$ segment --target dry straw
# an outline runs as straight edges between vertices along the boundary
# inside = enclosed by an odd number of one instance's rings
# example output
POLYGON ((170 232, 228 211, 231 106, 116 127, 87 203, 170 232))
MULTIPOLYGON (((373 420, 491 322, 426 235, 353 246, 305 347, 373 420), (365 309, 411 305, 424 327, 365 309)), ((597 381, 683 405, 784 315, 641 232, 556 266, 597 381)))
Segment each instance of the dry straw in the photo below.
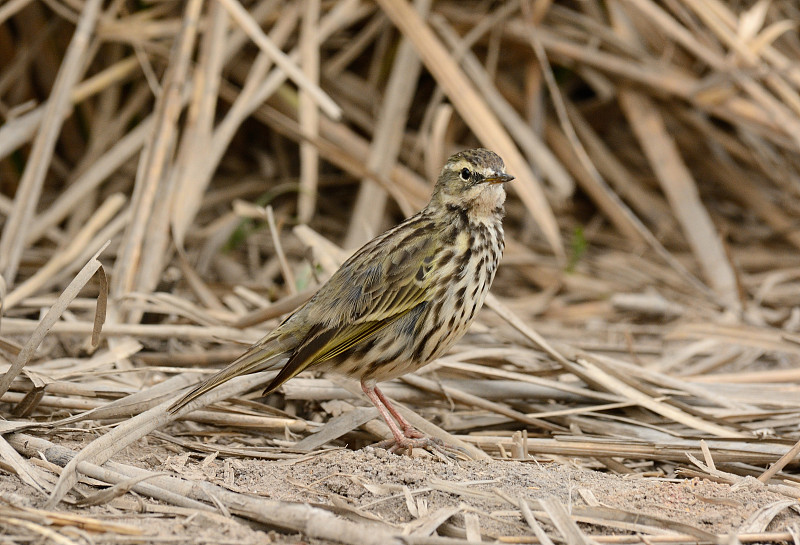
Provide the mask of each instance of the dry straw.
MULTIPOLYGON (((0 273, 3 279, 0 331, 0 465, 56 503, 68 497, 80 474, 114 486, 83 503, 104 504, 131 491, 181 509, 220 510, 310 536, 346 543, 400 543, 400 530, 385 524, 341 519, 324 510, 261 499, 108 461, 147 433, 183 451, 286 460, 326 447, 374 443, 386 435, 352 384, 307 375, 287 384, 280 399, 291 415, 251 401, 271 374, 235 381, 175 416, 164 410, 179 390, 231 358, 312 293, 353 248, 424 204, 441 159, 455 149, 482 145, 498 151, 515 177, 507 222, 508 249, 494 293, 476 326, 448 357, 385 388, 415 425, 475 458, 570 459, 589 467, 649 477, 698 476, 734 485, 754 476, 771 491, 796 499, 800 411, 800 232, 800 43, 796 2, 760 0, 748 6, 711 0, 538 1, 500 4, 394 0, 297 3, 235 0, 141 3, 65 2, 10 1, 0 7, 0 273), (223 426, 263 440, 259 448, 201 441, 223 426), (103 432, 78 453, 57 444, 69 430, 92 426, 103 432), (193 421, 192 440, 179 437, 175 418, 193 421), (321 424, 310 419, 310 411, 330 411, 321 424)), ((506 543, 632 542, 631 530, 651 542, 717 542, 722 538, 699 529, 595 506, 569 513, 559 501, 504 498, 529 534, 501 537, 506 543), (616 535, 586 536, 595 525, 615 528, 616 535)), ((0 524, 64 543, 74 542, 52 529, 65 525, 125 535, 136 529, 82 516, 0 505, 0 524)), ((403 543, 468 543, 488 535, 475 514, 457 508, 420 521, 403 543), (464 538, 418 537, 422 530, 433 532, 455 513, 462 513, 464 538)), ((787 506, 778 501, 738 534, 739 542, 789 540, 788 534, 764 529, 787 506)))

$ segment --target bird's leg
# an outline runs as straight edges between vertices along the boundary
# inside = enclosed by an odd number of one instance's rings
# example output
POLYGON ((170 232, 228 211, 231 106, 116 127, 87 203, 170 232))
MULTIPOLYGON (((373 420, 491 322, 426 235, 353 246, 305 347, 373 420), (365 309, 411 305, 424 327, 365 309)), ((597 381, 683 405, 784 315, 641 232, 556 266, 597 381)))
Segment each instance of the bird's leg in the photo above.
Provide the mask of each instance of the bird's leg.
POLYGON ((374 385, 368 385, 362 381, 361 384, 362 389, 369 399, 378 410, 380 414, 392 433, 396 444, 404 443, 407 438, 398 426, 398 424, 392 417, 388 408, 381 400, 382 396, 374 385))
POLYGON ((421 438, 426 436, 419 431, 405 419, 389 401, 380 389, 375 385, 373 389, 378 398, 401 427, 403 431, 404 436, 408 438, 421 438))
POLYGON ((435 441, 419 432, 397 413, 396 409, 391 405, 379 389, 373 384, 368 384, 362 381, 361 386, 363 391, 378 410, 381 416, 386 423, 392 433, 394 440, 388 443, 391 444, 390 453, 399 450, 407 450, 410 452, 414 447, 421 448, 436 448, 435 441))
POLYGON ((378 410, 381 416, 392 432, 393 440, 382 441, 376 445, 382 448, 388 448, 389 452, 405 451, 410 455, 414 447, 426 449, 446 461, 450 458, 470 459, 469 455, 459 447, 447 447, 441 440, 425 435, 404 419, 375 384, 362 381, 361 386, 363 391, 378 410))

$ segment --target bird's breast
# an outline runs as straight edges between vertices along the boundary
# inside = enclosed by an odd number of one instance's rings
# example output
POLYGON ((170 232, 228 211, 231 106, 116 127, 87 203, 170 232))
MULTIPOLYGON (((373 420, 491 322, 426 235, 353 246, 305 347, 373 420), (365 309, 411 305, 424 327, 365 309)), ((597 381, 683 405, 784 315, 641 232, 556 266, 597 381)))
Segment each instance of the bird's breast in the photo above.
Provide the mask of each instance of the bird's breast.
POLYGON ((496 220, 464 223, 455 220, 444 225, 439 236, 443 243, 436 253, 431 272, 430 284, 435 287, 430 296, 411 312, 387 328, 388 330, 364 343, 341 364, 337 371, 364 379, 384 381, 418 369, 442 354, 466 332, 484 301, 495 275, 504 247, 501 215, 497 215, 496 220))
POLYGON ((425 318, 419 321, 418 341, 413 359, 421 366, 439 356, 464 334, 480 309, 492 283, 504 248, 503 232, 500 215, 495 221, 481 222, 472 222, 457 234, 452 257, 448 257, 447 262, 442 264, 439 271, 441 275, 437 296, 433 297, 425 318))

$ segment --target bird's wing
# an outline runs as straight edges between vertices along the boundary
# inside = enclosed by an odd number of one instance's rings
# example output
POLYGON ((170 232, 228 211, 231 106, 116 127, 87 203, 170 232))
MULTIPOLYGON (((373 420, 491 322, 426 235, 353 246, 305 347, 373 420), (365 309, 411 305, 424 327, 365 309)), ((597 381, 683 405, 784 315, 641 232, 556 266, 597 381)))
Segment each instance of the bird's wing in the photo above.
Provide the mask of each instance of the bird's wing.
POLYGON ((429 299, 432 291, 431 274, 436 249, 435 240, 429 236, 416 236, 413 229, 408 233, 412 238, 401 238, 402 247, 382 248, 380 254, 368 245, 351 258, 318 293, 307 317, 315 323, 312 329, 265 391, 265 395, 274 390, 291 378, 311 366, 329 361, 383 330, 429 299))
POLYGON ((190 391, 170 407, 169 411, 174 412, 203 394, 237 376, 275 368, 284 360, 280 356, 289 354, 289 359, 265 391, 265 395, 310 366, 332 359, 395 322, 431 296, 431 273, 436 251, 435 238, 418 226, 416 218, 411 218, 402 224, 366 245, 352 256, 312 298, 274 331, 226 367, 190 391))
POLYGON ((349 259, 319 291, 315 296, 316 302, 309 311, 309 321, 336 327, 363 322, 383 321, 412 308, 429 297, 432 286, 431 277, 438 246, 437 239, 429 230, 422 229, 423 220, 412 218, 366 245, 349 259))

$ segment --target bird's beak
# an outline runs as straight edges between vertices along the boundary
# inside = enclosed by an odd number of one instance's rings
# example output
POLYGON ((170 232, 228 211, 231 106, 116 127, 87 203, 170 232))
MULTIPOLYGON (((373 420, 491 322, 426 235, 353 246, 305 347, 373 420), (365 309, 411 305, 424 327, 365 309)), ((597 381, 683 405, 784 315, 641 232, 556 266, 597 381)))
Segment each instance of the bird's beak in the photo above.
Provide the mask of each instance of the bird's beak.
POLYGON ((509 182, 515 179, 515 177, 505 173, 499 173, 492 177, 487 177, 484 181, 490 184, 496 184, 509 182))

